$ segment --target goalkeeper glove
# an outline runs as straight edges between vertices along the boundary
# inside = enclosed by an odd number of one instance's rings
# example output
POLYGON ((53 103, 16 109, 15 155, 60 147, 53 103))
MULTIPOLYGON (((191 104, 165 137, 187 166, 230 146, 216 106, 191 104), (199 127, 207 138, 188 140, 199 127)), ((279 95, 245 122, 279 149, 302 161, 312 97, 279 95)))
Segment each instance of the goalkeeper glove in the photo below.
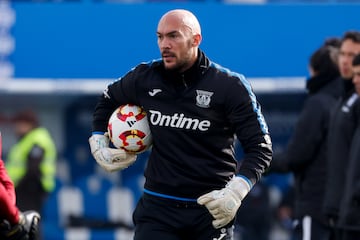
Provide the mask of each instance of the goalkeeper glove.
POLYGON ((212 223, 215 228, 220 228, 225 226, 233 220, 241 204, 241 202, 250 190, 251 188, 248 182, 243 178, 234 176, 227 184, 223 189, 219 190, 215 190, 201 196, 196 201, 201 205, 205 205, 214 219, 212 223))
POLYGON ((25 219, 25 221, 23 221, 26 231, 28 232, 29 240, 39 240, 40 238, 40 231, 39 227, 40 221, 41 218, 39 213, 35 211, 30 210, 22 213, 23 219, 25 219))
POLYGON ((13 240, 29 240, 28 232, 27 232, 22 224, 11 225, 7 220, 2 220, 0 223, 0 239, 13 240))
POLYGON ((109 148, 109 140, 108 133, 103 134, 105 135, 99 134, 94 134, 89 138, 89 142, 92 154, 98 164, 107 171, 111 172, 124 169, 128 167, 136 161, 136 155, 132 153, 129 153, 122 149, 109 148))
POLYGON ((1 221, 0 224, 0 239, 13 240, 38 240, 40 236, 39 235, 39 227, 40 215, 35 211, 26 211, 22 213, 20 213, 20 219, 18 224, 12 225, 6 220, 1 221))

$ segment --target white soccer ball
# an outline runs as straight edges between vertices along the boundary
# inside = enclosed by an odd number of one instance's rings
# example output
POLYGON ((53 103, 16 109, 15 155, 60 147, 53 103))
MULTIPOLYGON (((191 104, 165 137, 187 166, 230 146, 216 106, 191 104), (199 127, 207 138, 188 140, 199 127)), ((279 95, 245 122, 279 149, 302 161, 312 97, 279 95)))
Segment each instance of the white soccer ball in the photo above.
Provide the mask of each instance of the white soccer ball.
POLYGON ((149 149, 152 144, 152 137, 147 117, 145 112, 142 107, 130 104, 126 104, 117 108, 112 114, 109 120, 108 125, 108 129, 109 137, 111 141, 115 147, 123 149, 128 152, 136 153, 137 154, 145 151, 149 149))

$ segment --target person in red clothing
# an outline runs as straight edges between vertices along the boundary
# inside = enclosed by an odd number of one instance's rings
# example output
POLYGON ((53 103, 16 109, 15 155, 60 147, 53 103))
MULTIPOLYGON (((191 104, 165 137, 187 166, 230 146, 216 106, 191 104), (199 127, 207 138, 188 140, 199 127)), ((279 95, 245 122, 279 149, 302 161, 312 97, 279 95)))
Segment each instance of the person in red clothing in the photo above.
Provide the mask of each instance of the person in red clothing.
POLYGON ((20 211, 16 205, 16 197, 13 183, 8 175, 1 155, 2 151, 2 143, 1 132, 0 134, 0 239, 9 240, 34 240, 38 239, 38 224, 40 219, 40 215, 37 212, 33 211, 20 212, 20 211))
POLYGON ((7 219, 10 223, 14 224, 19 222, 19 211, 15 204, 16 200, 13 183, 7 174, 4 164, 4 163, 1 159, 2 146, 1 141, 1 134, 0 137, 0 183, 1 181, 0 188, 0 218, 3 219, 7 219))

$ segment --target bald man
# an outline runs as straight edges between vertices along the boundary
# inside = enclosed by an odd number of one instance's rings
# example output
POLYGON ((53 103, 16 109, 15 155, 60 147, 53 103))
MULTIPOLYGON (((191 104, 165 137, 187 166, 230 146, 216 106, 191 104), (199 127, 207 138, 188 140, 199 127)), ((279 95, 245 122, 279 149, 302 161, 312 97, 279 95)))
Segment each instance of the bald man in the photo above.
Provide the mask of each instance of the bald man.
POLYGON ((135 240, 155 239, 178 240, 194 240, 233 239, 233 227, 234 219, 243 199, 269 166, 272 156, 272 145, 267 126, 258 103, 249 83, 243 75, 229 70, 211 61, 199 47, 202 39, 200 24, 194 14, 186 10, 178 9, 165 13, 160 19, 156 32, 161 59, 140 64, 105 89, 95 108, 93 120, 93 131, 89 141, 92 153, 98 164, 108 171, 115 171, 129 167, 136 159, 136 155, 120 150, 108 147, 107 123, 111 114, 118 106, 129 103, 144 107, 146 112, 153 138, 153 144, 145 172, 144 193, 138 203, 133 216, 135 227, 135 240), (244 156, 240 166, 235 158, 234 149, 235 138, 239 140, 244 150, 244 156))

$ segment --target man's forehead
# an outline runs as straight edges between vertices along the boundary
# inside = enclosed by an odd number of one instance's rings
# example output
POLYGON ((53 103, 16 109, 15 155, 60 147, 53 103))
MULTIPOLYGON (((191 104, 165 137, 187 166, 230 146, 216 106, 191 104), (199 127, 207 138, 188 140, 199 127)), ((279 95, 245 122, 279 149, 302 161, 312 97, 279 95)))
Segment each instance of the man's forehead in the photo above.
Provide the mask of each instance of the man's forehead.
POLYGON ((357 65, 352 67, 353 68, 353 72, 356 73, 360 73, 360 65, 357 65))
POLYGON ((172 19, 168 20, 164 19, 166 20, 160 22, 158 26, 157 32, 163 34, 174 33, 178 32, 182 32, 183 31, 185 26, 183 25, 181 21, 176 20, 172 19))
POLYGON ((340 50, 345 51, 353 52, 357 53, 355 52, 360 52, 360 43, 352 41, 351 39, 348 39, 344 41, 340 48, 340 50))
POLYGON ((181 26, 183 22, 181 18, 179 16, 175 15, 165 15, 164 18, 163 16, 159 22, 158 27, 162 27, 163 28, 167 26, 173 26, 179 27, 181 26))

